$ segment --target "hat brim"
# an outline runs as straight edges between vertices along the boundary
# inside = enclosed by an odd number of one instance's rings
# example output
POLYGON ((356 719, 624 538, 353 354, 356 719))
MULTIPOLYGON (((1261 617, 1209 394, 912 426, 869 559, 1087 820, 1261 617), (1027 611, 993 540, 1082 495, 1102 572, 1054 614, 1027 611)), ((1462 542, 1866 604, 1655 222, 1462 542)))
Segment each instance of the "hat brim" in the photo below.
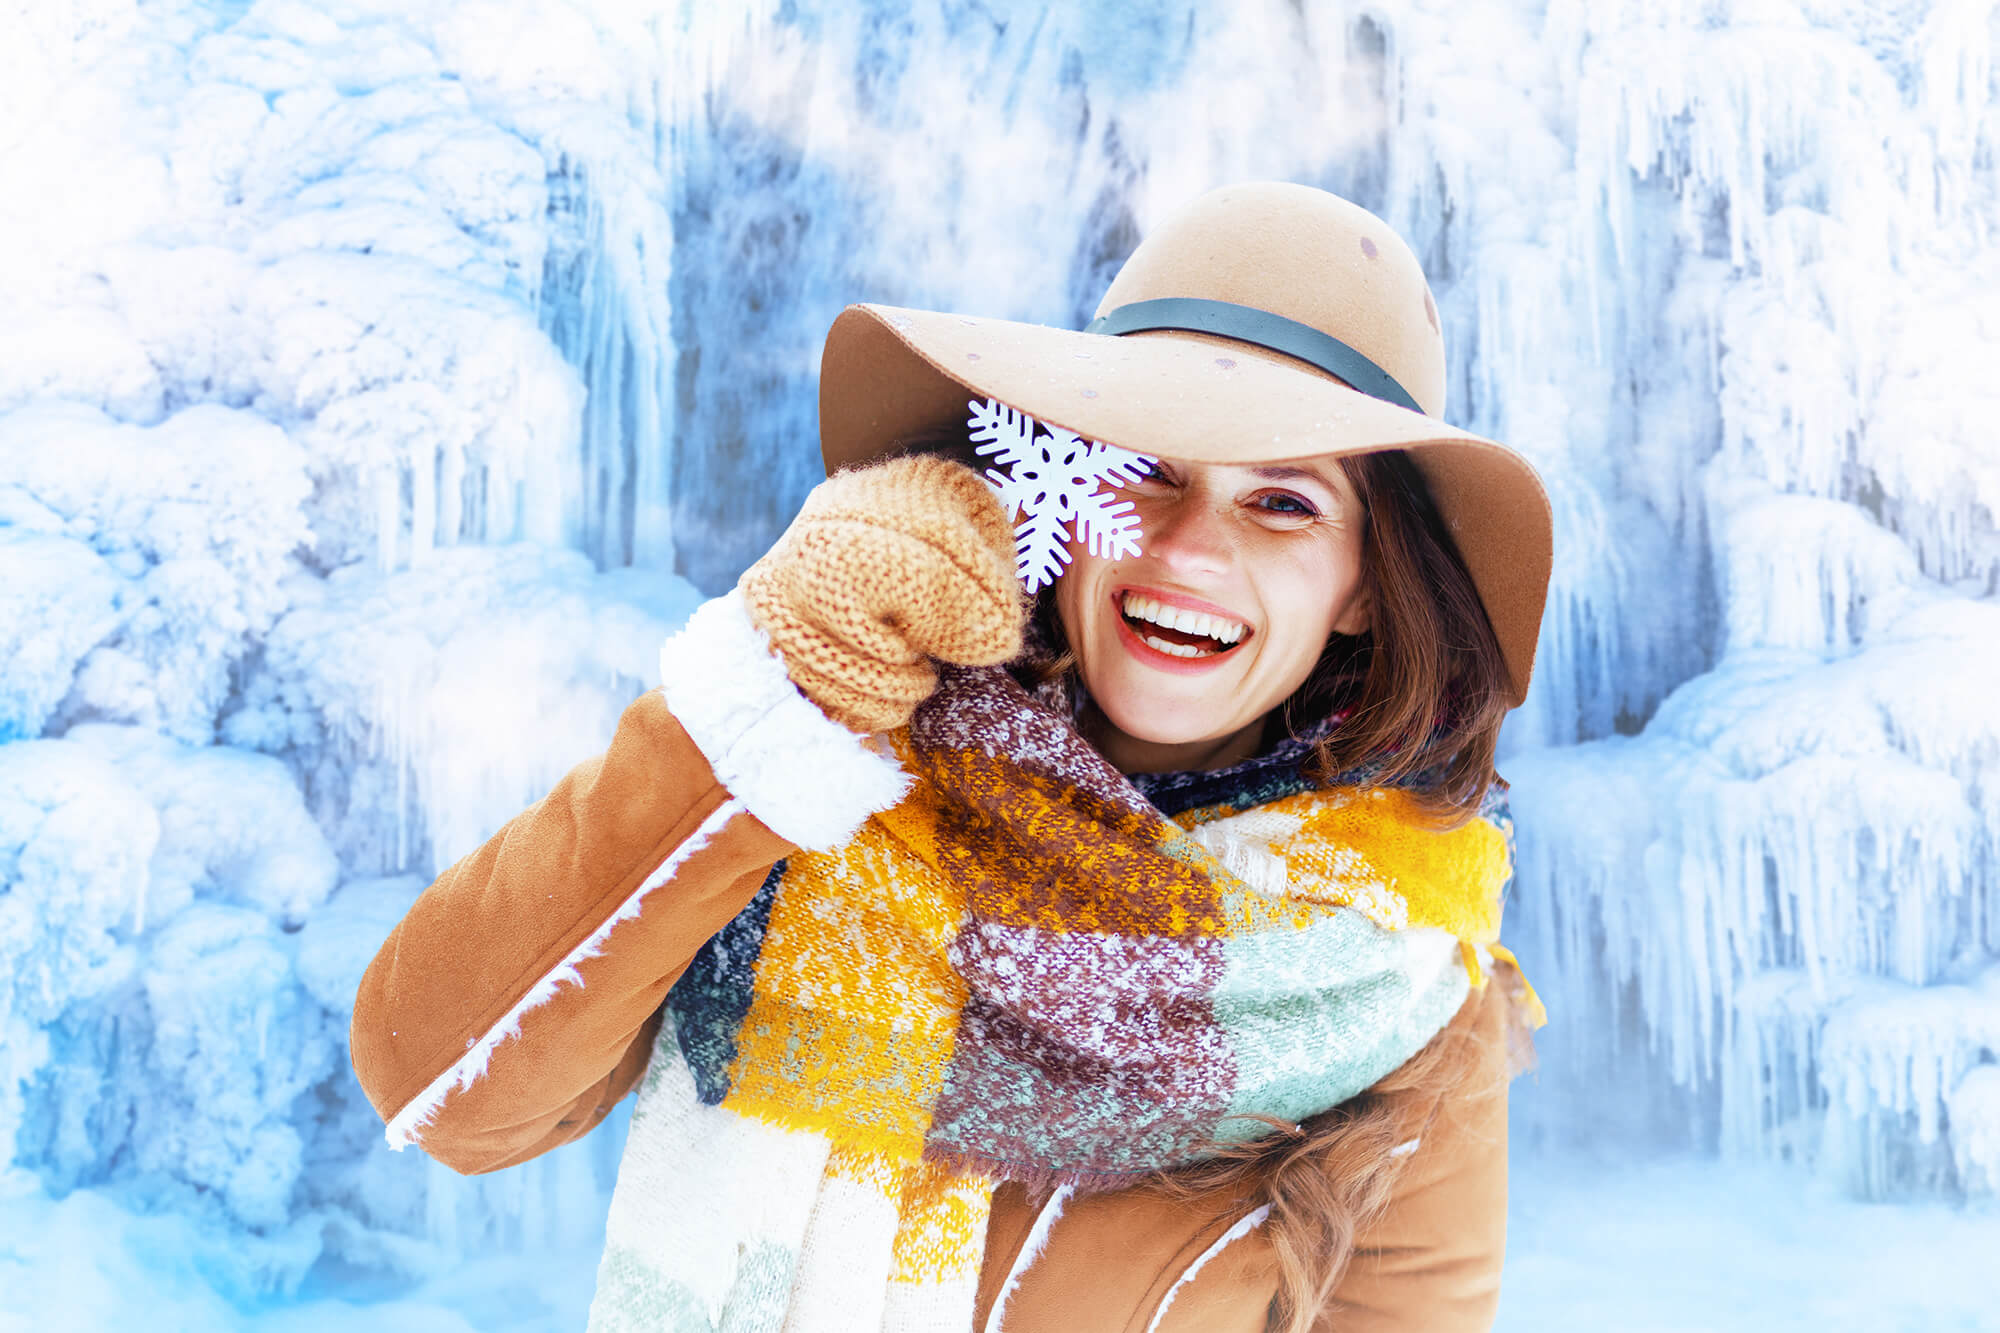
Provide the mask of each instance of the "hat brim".
POLYGON ((1081 437, 1168 459, 1231 464, 1271 463, 1399 449, 1408 451, 1426 481, 1481 596, 1507 664, 1513 704, 1523 702, 1532 670, 1552 561, 1552 518, 1546 493, 1531 463, 1506 446, 1365 394, 1302 362, 1257 346, 1197 333, 1157 331, 1115 337, 1010 321, 876 305, 853 305, 836 318, 824 346, 820 385, 820 446, 828 473, 890 452, 900 439, 964 419, 969 398, 992 398, 1081 437))

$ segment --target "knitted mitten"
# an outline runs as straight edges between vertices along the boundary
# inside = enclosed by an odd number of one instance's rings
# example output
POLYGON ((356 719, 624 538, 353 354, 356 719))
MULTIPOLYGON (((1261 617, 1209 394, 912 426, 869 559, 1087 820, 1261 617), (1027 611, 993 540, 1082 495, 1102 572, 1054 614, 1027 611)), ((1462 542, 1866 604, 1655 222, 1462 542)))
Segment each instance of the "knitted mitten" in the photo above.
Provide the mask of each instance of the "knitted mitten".
POLYGON ((891 730, 904 724, 938 683, 930 658, 966 665, 995 665, 1020 652, 1026 604, 1015 575, 1013 527, 1000 501, 970 468, 941 458, 917 454, 837 474, 817 486, 780 540, 739 580, 750 617, 767 634, 794 684, 836 722, 862 733, 891 730))

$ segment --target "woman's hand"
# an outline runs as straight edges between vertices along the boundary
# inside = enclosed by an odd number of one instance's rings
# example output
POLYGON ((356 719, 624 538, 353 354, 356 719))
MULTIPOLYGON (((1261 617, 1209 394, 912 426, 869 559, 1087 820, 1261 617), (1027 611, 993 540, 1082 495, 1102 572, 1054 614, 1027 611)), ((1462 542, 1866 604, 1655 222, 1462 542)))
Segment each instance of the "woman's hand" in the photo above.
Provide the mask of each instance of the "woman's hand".
POLYGON ((792 682, 833 720, 861 733, 887 731, 903 725, 938 683, 932 658, 963 665, 996 665, 1019 653, 1027 604, 1015 575, 1012 525, 998 498, 970 468, 941 458, 919 454, 837 474, 816 487, 779 541, 739 581, 751 619, 768 635, 792 682))

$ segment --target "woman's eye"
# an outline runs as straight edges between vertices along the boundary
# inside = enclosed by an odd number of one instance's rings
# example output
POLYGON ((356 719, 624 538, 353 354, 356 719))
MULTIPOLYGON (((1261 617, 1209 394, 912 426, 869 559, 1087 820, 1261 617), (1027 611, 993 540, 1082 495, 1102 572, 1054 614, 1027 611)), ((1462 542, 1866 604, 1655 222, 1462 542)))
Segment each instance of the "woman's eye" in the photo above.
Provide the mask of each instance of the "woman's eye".
POLYGON ((1156 460, 1144 459, 1134 466, 1138 475, 1137 479, 1139 484, 1171 482, 1171 478, 1164 466, 1156 460))
POLYGON ((1310 501, 1289 492, 1273 492, 1258 497, 1255 503, 1268 512, 1290 517, 1317 517, 1320 511, 1310 501))

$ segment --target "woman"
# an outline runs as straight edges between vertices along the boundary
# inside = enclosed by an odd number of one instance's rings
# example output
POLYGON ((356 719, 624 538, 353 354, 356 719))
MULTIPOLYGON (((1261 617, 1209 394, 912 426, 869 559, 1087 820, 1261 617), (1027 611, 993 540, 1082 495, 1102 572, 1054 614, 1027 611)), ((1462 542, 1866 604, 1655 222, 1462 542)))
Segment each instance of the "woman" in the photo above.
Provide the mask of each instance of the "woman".
POLYGON ((585 1133, 644 1077, 608 1226, 593 1329, 1481 1329, 1493 1316, 1503 1231, 1508 1039, 1534 1005, 1496 936, 1510 854, 1491 764, 1500 717, 1525 694, 1549 566, 1549 510, 1534 472, 1512 452, 1442 424, 1443 354, 1435 308, 1415 257, 1372 214, 1308 187, 1261 183, 1213 191, 1138 247, 1083 334, 919 311, 851 307, 830 332, 822 374, 822 447, 832 476, 733 594, 705 605, 662 653, 663 685, 628 708, 611 745, 426 890, 367 971, 355 1008, 352 1058, 390 1134, 465 1172, 497 1170, 585 1133), (1030 604, 1013 578, 1067 522, 1067 568, 1030 604), (967 447, 1007 466, 1021 527, 962 462, 967 447), (1084 446, 1075 436, 1145 452, 1154 462, 1084 446))

